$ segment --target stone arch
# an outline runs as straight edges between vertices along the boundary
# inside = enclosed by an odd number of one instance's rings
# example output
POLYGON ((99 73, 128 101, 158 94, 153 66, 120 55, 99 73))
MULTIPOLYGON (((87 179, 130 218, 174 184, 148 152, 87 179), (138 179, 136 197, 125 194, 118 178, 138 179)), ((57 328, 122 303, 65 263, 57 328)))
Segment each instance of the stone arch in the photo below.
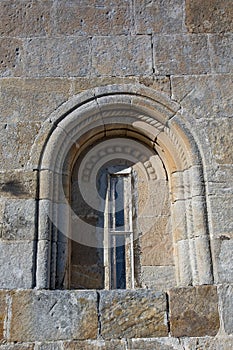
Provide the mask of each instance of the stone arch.
POLYGON ((156 151, 160 157, 168 174, 171 197, 171 208, 173 241, 175 253, 176 277, 178 286, 206 284, 212 283, 212 266, 208 230, 205 191, 202 169, 202 160, 193 136, 179 116, 180 106, 162 94, 138 84, 134 85, 112 85, 89 90, 75 97, 63 105, 49 117, 43 126, 34 145, 30 162, 30 166, 39 171, 39 195, 36 270, 36 288, 55 288, 64 286, 68 258, 67 254, 67 242, 69 235, 69 210, 66 199, 69 195, 69 182, 70 172, 75 161, 85 147, 94 141, 106 137, 112 137, 116 134, 126 137, 130 137, 139 140, 156 151), (60 235, 61 231, 66 232, 67 239, 60 235))

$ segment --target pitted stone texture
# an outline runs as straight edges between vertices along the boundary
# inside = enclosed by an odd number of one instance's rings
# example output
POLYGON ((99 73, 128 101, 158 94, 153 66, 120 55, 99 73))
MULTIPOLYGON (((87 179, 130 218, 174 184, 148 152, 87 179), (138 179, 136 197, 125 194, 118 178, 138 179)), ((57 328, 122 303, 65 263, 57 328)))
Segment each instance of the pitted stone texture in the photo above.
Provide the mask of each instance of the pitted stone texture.
POLYGON ((224 165, 218 165, 214 167, 213 165, 209 166, 206 167, 206 171, 208 179, 208 193, 211 195, 225 196, 226 194, 231 195, 233 195, 233 166, 231 165, 226 165, 222 164, 224 165))
POLYGON ((23 61, 24 51, 22 41, 18 39, 0 38, 0 77, 17 76, 22 76, 23 74, 23 61))
POLYGON ((127 34, 130 30, 131 21, 130 12, 130 2, 126 0, 121 1, 119 0, 111 1, 113 0, 108 0, 100 3, 93 1, 80 1, 58 2, 56 14, 57 28, 58 34, 69 35, 107 35, 127 34))
POLYGON ((155 73, 157 74, 164 75, 177 74, 181 75, 186 74, 196 74, 209 73, 211 69, 210 68, 210 62, 208 52, 207 41, 207 37, 204 35, 187 35, 166 35, 166 39, 163 35, 158 35, 153 37, 154 59, 155 73))
POLYGON ((179 340, 174 338, 166 338, 160 337, 162 338, 142 339, 134 339, 128 340, 128 350, 184 350, 181 345, 179 340))
POLYGON ((6 199, 0 199, 0 237, 4 240, 12 241, 13 240, 17 241, 20 240, 33 240, 35 233, 35 227, 34 225, 36 209, 36 203, 34 199, 29 200, 19 199, 21 200, 12 199, 14 200, 6 199))
POLYGON ((206 1, 198 0, 186 0, 186 24, 189 32, 194 33, 212 33, 233 32, 233 4, 231 0, 204 0, 206 1))
MULTIPOLYGON (((7 344, 5 345, 0 345, 0 350, 35 350, 34 344, 7 344)), ((55 348, 52 350, 58 350, 57 348, 55 349, 55 348)), ((51 349, 47 349, 45 350, 49 350, 51 349)))
POLYGON ((210 43, 211 61, 212 71, 215 73, 232 73, 233 71, 233 57, 232 53, 233 43, 233 34, 226 34, 224 35, 210 35, 209 39, 210 43))
POLYGON ((32 288, 33 280, 33 271, 32 273, 33 265, 33 252, 34 246, 33 242, 29 241, 30 242, 24 241, 20 242, 0 242, 0 277, 1 275, 0 284, 0 288, 4 289, 25 288, 32 288))
MULTIPOLYGON (((223 285, 218 287, 218 291, 220 300, 220 307, 222 315, 223 323, 223 327, 227 335, 233 335, 233 312, 232 314, 233 306, 233 285, 223 285)), ((232 345, 233 343, 233 338, 232 340, 232 345)))
POLYGON ((4 339, 4 324, 7 314, 6 296, 6 292, 2 291, 0 291, 0 341, 4 339))
POLYGON ((70 95, 71 81, 65 78, 41 78, 35 79, 7 78, 1 80, 0 93, 1 122, 13 123, 24 120, 33 121, 40 121, 46 118, 61 104, 69 99, 70 95))
POLYGON ((90 38, 78 37, 72 37, 66 38, 61 37, 61 38, 39 38, 28 39, 25 45, 25 61, 27 69, 25 73, 28 77, 58 77, 67 76, 65 77, 74 76, 85 76, 90 74, 91 53, 90 38))
POLYGON ((100 340, 96 340, 78 341, 64 342, 62 350, 114 350, 124 350, 128 349, 126 346, 126 340, 117 340, 113 339, 109 341, 100 340))
MULTIPOLYGON (((142 252, 141 257, 141 264, 145 266, 155 266, 172 265, 174 264, 173 255, 173 248, 171 232, 169 232, 169 218, 164 216, 159 217, 155 218, 151 221, 151 225, 146 225, 148 229, 142 230, 143 233, 141 239, 141 248, 142 252)), ((147 219, 139 218, 139 223, 146 221, 149 224, 146 220, 147 219)))
POLYGON ((31 1, 22 0, 18 1, 6 1, 4 0, 0 2, 0 11, 2 19, 0 25, 0 35, 5 36, 18 37, 46 35, 50 34, 52 29, 52 16, 51 11, 53 2, 45 0, 43 2, 35 1, 31 0, 31 1))
POLYGON ((1 197, 8 198, 36 198, 37 184, 36 182, 37 178, 37 173, 32 171, 24 171, 18 170, 20 171, 7 171, 0 173, 0 193, 1 197))
POLYGON ((214 255, 213 253, 213 255, 215 262, 216 269, 215 273, 217 274, 216 278, 219 284, 220 283, 232 283, 233 281, 233 271, 232 260, 233 238, 232 239, 233 234, 232 231, 230 236, 230 234, 223 233, 218 239, 213 240, 213 245, 212 243, 214 255))
POLYGON ((226 193, 224 197, 224 195, 218 196, 209 196, 209 202, 211 206, 212 218, 212 227, 214 234, 215 237, 222 239, 228 239, 233 238, 233 226, 232 217, 233 199, 232 195, 226 195, 226 193))
POLYGON ((218 338, 214 337, 206 337, 204 338, 182 338, 180 339, 180 343, 182 347, 181 349, 184 350, 229 350, 233 348, 233 338, 221 337, 218 338))
POLYGON ((167 336, 166 315, 166 299, 165 294, 147 290, 138 290, 122 290, 100 291, 100 308, 99 308, 101 327, 101 334, 104 339, 119 338, 125 338, 167 336))
POLYGON ((77 291, 17 291, 12 294, 12 315, 10 341, 39 341, 67 339, 89 339, 96 338, 97 334, 97 325, 98 321, 96 304, 98 299, 95 292, 87 291, 83 292, 77 291))
POLYGON ((139 34, 162 33, 178 33, 182 32, 183 22, 183 0, 165 0, 167 1, 159 0, 154 0, 150 1, 146 0, 136 0, 135 5, 135 19, 136 33, 139 34))
POLYGON ((215 120, 208 123, 208 127, 207 132, 211 147, 213 151, 214 157, 217 163, 222 164, 233 164, 233 153, 231 147, 233 135, 233 124, 231 119, 229 118, 221 118, 221 120, 215 120))
POLYGON ((189 336, 187 337, 207 336, 205 335, 215 336, 218 332, 220 324, 219 322, 217 290, 215 286, 195 286, 197 287, 192 287, 173 289, 169 291, 170 319, 171 333, 173 337, 182 337, 189 336))
POLYGON ((39 343, 37 342, 34 350, 61 350, 65 349, 63 347, 63 342, 61 341, 57 342, 53 341, 54 342, 39 343))
POLYGON ((0 123, 0 131, 1 135, 0 144, 0 165, 3 170, 20 168, 21 169, 26 165, 30 157, 30 149, 32 145, 40 127, 40 123, 28 122, 21 122, 17 123, 8 124, 0 123))
POLYGON ((104 86, 112 84, 134 84, 139 83, 147 87, 170 94, 170 78, 166 76, 139 76, 113 77, 108 76, 104 77, 92 77, 84 78, 86 77, 76 78, 73 79, 73 89, 74 95, 88 89, 93 88, 97 86, 104 86))
POLYGON ((91 40, 93 45, 92 52, 92 75, 105 76, 109 75, 118 76, 137 75, 135 76, 144 75, 148 75, 152 74, 152 66, 151 37, 146 35, 144 36, 134 36, 130 37, 124 36, 116 36, 118 37, 111 36, 95 37, 91 40))
POLYGON ((167 291, 167 290, 176 286, 175 271, 175 267, 173 266, 142 266, 141 269, 141 279, 142 287, 152 289, 158 291, 167 291))
POLYGON ((231 75, 210 75, 208 76, 187 76, 171 77, 172 93, 172 97, 184 107, 188 112, 189 118, 209 118, 232 117, 233 103, 231 90, 233 90, 233 80, 231 75))

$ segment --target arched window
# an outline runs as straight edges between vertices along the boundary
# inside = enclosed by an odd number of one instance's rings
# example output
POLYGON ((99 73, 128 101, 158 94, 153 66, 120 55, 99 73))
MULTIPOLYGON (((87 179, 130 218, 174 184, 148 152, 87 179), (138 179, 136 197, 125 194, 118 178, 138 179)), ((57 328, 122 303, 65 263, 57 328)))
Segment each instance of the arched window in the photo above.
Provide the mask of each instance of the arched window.
POLYGON ((168 197, 169 193, 167 176, 160 158, 156 152, 146 145, 132 138, 120 137, 103 139, 81 154, 76 161, 72 172, 71 195, 72 220, 71 241, 70 288, 91 288, 121 289, 139 287, 153 287, 160 288, 175 284, 175 271, 171 229, 170 225, 171 217, 168 197))
POLYGON ((115 85, 86 92, 63 106, 52 115, 42 130, 34 147, 32 162, 39 164, 38 238, 36 264, 36 284, 38 288, 129 288, 146 287, 164 290, 173 286, 182 286, 212 283, 212 269, 208 230, 208 223, 201 157, 193 137, 179 116, 179 106, 163 95, 139 85, 115 85))

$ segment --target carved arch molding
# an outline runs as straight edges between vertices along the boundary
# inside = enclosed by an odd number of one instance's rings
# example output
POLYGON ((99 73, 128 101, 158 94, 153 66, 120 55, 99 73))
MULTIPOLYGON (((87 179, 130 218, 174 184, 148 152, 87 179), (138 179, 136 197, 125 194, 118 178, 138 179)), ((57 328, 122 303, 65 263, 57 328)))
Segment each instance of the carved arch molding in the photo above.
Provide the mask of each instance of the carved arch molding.
MULTIPOLYGON (((202 160, 196 142, 179 114, 180 106, 165 95, 138 84, 126 85, 113 85, 92 89, 78 95, 55 111, 44 124, 37 138, 32 150, 30 164, 38 173, 38 211, 35 264, 35 287, 40 288, 63 288, 65 282, 68 257, 68 252, 70 209, 68 201, 70 189, 70 178, 73 166, 83 151, 99 140, 115 138, 115 136, 137 140, 156 152, 166 170, 168 178, 171 208, 171 222, 177 286, 209 284, 213 283, 212 268, 205 194, 205 186, 203 178, 202 160)), ((152 165, 147 163, 145 169, 152 165)))

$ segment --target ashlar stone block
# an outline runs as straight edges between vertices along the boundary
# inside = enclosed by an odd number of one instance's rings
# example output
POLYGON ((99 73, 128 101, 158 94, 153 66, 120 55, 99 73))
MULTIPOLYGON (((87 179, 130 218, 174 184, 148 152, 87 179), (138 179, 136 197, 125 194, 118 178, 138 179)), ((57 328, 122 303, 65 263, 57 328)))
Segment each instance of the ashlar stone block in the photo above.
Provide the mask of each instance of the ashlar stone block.
POLYGON ((1 169, 5 170, 16 169, 21 169, 25 167, 30 158, 30 153, 31 147, 39 130, 41 126, 39 122, 19 122, 17 123, 9 123, 11 124, 0 123, 0 135, 1 133, 0 142, 0 163, 1 169))
POLYGON ((135 0, 135 19, 136 33, 139 34, 162 33, 178 33, 182 32, 183 26, 183 0, 168 0, 164 1, 160 0, 159 1, 155 0, 150 1, 146 0, 135 0))
POLYGON ((29 171, 21 171, 23 170, 13 171, 8 171, 0 172, 0 193, 1 197, 8 198, 23 199, 36 198, 37 185, 36 180, 37 182, 37 172, 29 171))
POLYGON ((218 287, 218 291, 220 299, 220 308, 222 316, 224 331, 225 329, 226 334, 231 335, 233 334, 233 316, 232 312, 233 308, 233 286, 231 285, 223 285, 218 287))
POLYGON ((211 336, 215 336, 218 332, 220 325, 218 309, 218 301, 217 290, 215 286, 207 286, 201 286, 173 289, 169 291, 170 319, 171 333, 173 337, 186 337, 211 336))
POLYGON ((233 124, 230 118, 220 118, 222 119, 215 120, 208 122, 207 126, 207 130, 206 130, 212 151, 215 159, 218 164, 229 164, 229 165, 233 163, 232 143, 233 131, 233 124))
MULTIPOLYGON (((25 344, 20 343, 22 344, 10 344, 0 345, 0 350, 35 350, 34 344, 33 343, 29 344, 23 343, 25 344)), ((53 350, 57 350, 59 349, 55 349, 53 350)))
POLYGON ((125 340, 119 340, 113 339, 108 341, 100 340, 96 340, 76 341, 64 342, 63 344, 63 348, 61 349, 68 350, 118 350, 125 350, 127 349, 125 340))
POLYGON ((1 122, 13 123, 24 120, 33 121, 40 121, 45 119, 61 104, 69 99, 70 95, 71 81, 65 78, 44 78, 39 79, 37 78, 33 79, 15 78, 6 78, 1 80, 0 93, 1 122))
POLYGON ((209 39, 210 43, 210 56, 212 69, 214 73, 232 73, 233 71, 233 57, 232 53, 233 45, 233 33, 228 33, 230 34, 220 35, 210 35, 209 39))
POLYGON ((71 37, 67 38, 61 37, 63 38, 53 38, 49 39, 45 38, 38 38, 28 39, 25 45, 25 59, 27 70, 25 73, 27 77, 45 77, 84 76, 88 75, 90 73, 91 53, 90 38, 78 37, 71 37))
POLYGON ((98 321, 96 304, 98 299, 95 291, 87 291, 83 292, 77 291, 16 291, 12 293, 12 313, 10 341, 44 341, 66 339, 95 339, 97 336, 98 321))
POLYGON ((0 38, 0 77, 18 76, 22 76, 23 74, 23 63, 24 51, 22 41, 19 39, 11 38, 13 39, 7 38, 0 38))
POLYGON ((152 337, 167 336, 166 315, 166 297, 164 293, 151 291, 151 290, 140 290, 123 290, 101 291, 99 292, 100 296, 100 304, 99 308, 101 327, 101 334, 104 339, 119 338, 129 338, 152 337))
POLYGON ((93 46, 92 53, 92 75, 105 76, 111 75, 115 76, 142 75, 150 75, 152 72, 152 66, 151 37, 146 35, 144 36, 134 36, 130 37, 124 36, 111 36, 93 37, 92 42, 93 46))
POLYGON ((51 16, 53 2, 45 0, 43 2, 35 1, 27 1, 23 0, 17 1, 6 1, 4 0, 0 2, 0 11, 2 18, 0 25, 0 33, 2 36, 21 37, 30 36, 47 35, 51 33, 52 25, 52 14, 51 16))
POLYGON ((17 199, 10 200, 10 199, 5 200, 0 198, 0 237, 4 240, 8 241, 29 240, 33 240, 35 235, 35 218, 36 204, 35 200, 31 199, 27 200, 21 199, 17 200, 17 199))
POLYGON ((197 74, 208 73, 211 71, 210 66, 210 61, 208 53, 208 49, 207 38, 205 35, 195 35, 195 36, 183 34, 183 35, 177 34, 179 35, 158 35, 154 36, 153 40, 154 56, 154 65, 156 74, 164 75, 177 74, 181 75, 188 74, 197 74))
POLYGON ((204 0, 206 1, 198 0, 186 0, 186 25, 189 32, 194 33, 213 33, 232 32, 233 28, 232 14, 233 12, 233 4, 231 0, 204 0))
POLYGON ((158 338, 154 338, 148 339, 144 338, 138 339, 130 339, 128 342, 128 349, 131 350, 184 350, 181 345, 179 340, 175 338, 165 338, 162 337, 158 338))
POLYGON ((6 296, 6 292, 4 291, 0 291, 0 341, 4 339, 4 324, 7 313, 6 296))
POLYGON ((231 75, 223 74, 221 75, 195 76, 175 76, 171 77, 172 94, 172 98, 181 104, 188 111, 187 115, 191 118, 207 118, 232 117, 233 103, 232 98, 233 80, 231 75))
POLYGON ((32 288, 33 280, 33 250, 34 246, 32 241, 28 241, 16 242, 0 242, 0 277, 1 275, 0 284, 0 288, 4 289, 25 288, 32 288))
POLYGON ((118 34, 127 34, 130 30, 131 21, 130 12, 130 1, 108 0, 101 3, 101 6, 98 2, 80 1, 58 2, 57 7, 56 15, 57 29, 59 34, 68 35, 97 35, 101 33, 101 35, 118 34))

